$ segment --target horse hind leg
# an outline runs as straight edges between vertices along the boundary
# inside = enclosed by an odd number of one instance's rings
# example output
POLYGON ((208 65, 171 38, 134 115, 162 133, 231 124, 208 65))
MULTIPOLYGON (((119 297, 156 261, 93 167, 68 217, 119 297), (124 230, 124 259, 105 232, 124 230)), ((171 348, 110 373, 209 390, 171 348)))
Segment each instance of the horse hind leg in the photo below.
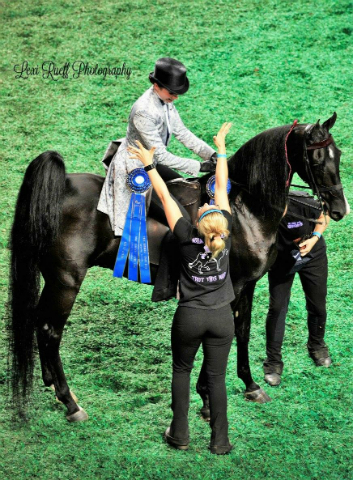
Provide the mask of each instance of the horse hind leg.
POLYGON ((55 385, 54 386, 57 399, 65 405, 68 411, 66 418, 70 421, 83 421, 87 419, 88 415, 77 403, 76 397, 71 394, 66 379, 60 356, 59 351, 63 330, 67 319, 70 313, 85 274, 83 274, 79 283, 72 277, 69 284, 66 279, 65 285, 58 281, 46 283, 42 293, 38 307, 38 324, 37 333, 39 352, 41 362, 43 382, 47 386, 55 385))
POLYGON ((251 319, 251 313, 254 290, 256 283, 248 284, 243 292, 234 312, 235 334, 237 342, 237 375, 244 383, 246 388, 245 393, 245 398, 249 401, 260 403, 266 403, 272 400, 266 393, 252 378, 249 359, 249 346, 251 319))

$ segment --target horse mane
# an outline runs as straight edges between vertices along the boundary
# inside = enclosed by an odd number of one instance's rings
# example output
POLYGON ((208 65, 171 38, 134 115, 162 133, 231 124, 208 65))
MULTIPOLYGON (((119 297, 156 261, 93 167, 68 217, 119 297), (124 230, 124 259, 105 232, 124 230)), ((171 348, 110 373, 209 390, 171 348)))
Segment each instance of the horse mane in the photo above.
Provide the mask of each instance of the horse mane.
POLYGON ((286 183, 288 176, 288 166, 286 161, 285 148, 286 137, 292 125, 287 125, 281 127, 273 128, 265 131, 257 135, 244 144, 230 159, 228 164, 229 168, 229 178, 235 182, 244 185, 246 190, 254 199, 251 206, 253 212, 261 216, 268 216, 273 217, 278 216, 278 209, 284 209, 286 200, 286 183))

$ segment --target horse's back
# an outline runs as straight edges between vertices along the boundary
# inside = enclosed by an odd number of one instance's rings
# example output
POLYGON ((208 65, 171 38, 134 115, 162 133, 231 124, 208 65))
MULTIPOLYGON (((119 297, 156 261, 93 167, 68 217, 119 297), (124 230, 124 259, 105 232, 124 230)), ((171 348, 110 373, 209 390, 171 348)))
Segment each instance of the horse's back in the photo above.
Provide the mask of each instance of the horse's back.
MULTIPOLYGON (((65 194, 62 211, 62 223, 58 240, 54 247, 54 254, 67 262, 70 257, 76 264, 89 268, 95 265, 113 270, 120 241, 120 237, 116 237, 112 229, 108 215, 97 210, 100 193, 104 182, 104 177, 98 175, 86 173, 67 174, 65 194)), ((150 264, 158 265, 162 240, 168 229, 157 221, 149 218, 147 224, 148 231, 150 264)))
POLYGON ((104 177, 98 175, 87 173, 74 173, 66 176, 65 195, 64 204, 63 206, 64 210, 71 207, 74 203, 81 208, 88 209, 96 208, 104 181, 104 177))

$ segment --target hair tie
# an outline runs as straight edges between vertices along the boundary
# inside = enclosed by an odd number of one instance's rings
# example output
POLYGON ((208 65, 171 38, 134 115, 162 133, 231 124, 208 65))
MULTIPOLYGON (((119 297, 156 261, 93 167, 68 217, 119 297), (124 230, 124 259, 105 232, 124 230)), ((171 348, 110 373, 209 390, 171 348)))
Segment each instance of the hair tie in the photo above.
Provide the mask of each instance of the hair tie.
POLYGON ((219 237, 223 240, 225 238, 225 234, 223 233, 222 233, 218 235, 214 235, 213 237, 210 237, 210 240, 211 242, 214 241, 215 238, 219 237))

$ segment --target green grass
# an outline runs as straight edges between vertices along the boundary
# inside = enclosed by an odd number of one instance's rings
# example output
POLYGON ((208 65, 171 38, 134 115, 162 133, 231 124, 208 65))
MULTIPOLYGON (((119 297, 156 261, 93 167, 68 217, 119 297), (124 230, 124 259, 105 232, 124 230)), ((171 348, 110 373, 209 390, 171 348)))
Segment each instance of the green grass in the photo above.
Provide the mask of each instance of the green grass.
MULTIPOLYGON (((1 317, 6 296, 9 252, 6 248, 16 197, 27 164, 42 151, 56 148, 64 157, 68 171, 104 173, 99 163, 109 140, 124 135, 129 111, 134 100, 150 85, 147 78, 157 57, 173 56, 187 64, 191 88, 176 104, 186 125, 209 143, 223 121, 234 122, 228 141, 230 153, 260 131, 297 120, 304 123, 326 120, 335 110, 339 116, 332 133, 342 153, 341 178, 348 200, 353 204, 352 179, 352 3, 346 0, 324 0, 318 4, 304 1, 177 1, 37 1, 21 2, 17 0, 1 4, 2 27, 0 34, 2 53, 0 76, 1 108, 0 237, 1 317), (37 76, 16 80, 13 66, 26 60, 33 66, 52 59, 59 66, 79 60, 102 66, 121 66, 124 61, 132 70, 130 79, 96 76, 51 80, 37 76)), ((325 235, 328 245, 329 267, 327 339, 334 365, 326 370, 315 368, 306 353, 306 313, 299 281, 295 282, 288 316, 284 352, 285 370, 280 388, 265 387, 274 402, 264 405, 251 404, 243 400, 243 384, 236 377, 236 346, 231 349, 227 380, 229 403, 230 438, 236 449, 227 457, 215 457, 207 452, 210 430, 199 417, 200 402, 193 388, 202 359, 198 353, 192 378, 190 421, 192 443, 188 452, 173 451, 164 444, 161 435, 171 420, 170 395, 171 368, 170 329, 176 301, 156 305, 150 302, 151 288, 113 279, 110 272, 92 268, 84 283, 65 330, 61 352, 69 384, 91 418, 85 424, 71 425, 65 419, 63 406, 55 402, 53 392, 43 387, 37 366, 28 424, 14 424, 6 407, 6 347, 4 327, 0 337, 0 385, 2 397, 0 411, 0 474, 3 479, 168 479, 318 479, 339 480, 351 478, 352 429, 350 419, 352 396, 348 381, 351 376, 352 261, 351 216, 338 223, 331 223, 325 235)), ((250 351, 253 376, 263 386, 264 324, 268 304, 267 281, 264 277, 256 288, 250 351)), ((189 153, 174 140, 169 150, 186 157, 189 153)))

